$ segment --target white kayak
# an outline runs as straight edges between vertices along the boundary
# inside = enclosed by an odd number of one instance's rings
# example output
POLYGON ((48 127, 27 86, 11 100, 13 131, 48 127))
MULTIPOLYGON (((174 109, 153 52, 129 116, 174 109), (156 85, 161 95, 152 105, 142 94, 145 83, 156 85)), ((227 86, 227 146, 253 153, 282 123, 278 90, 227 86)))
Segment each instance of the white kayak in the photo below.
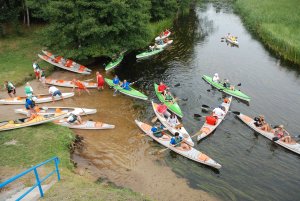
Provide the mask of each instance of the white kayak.
POLYGON ((100 122, 90 121, 83 121, 83 123, 81 124, 70 124, 68 123, 66 118, 56 121, 54 121, 54 123, 59 125, 74 129, 79 129, 96 130, 111 129, 115 128, 115 125, 112 125, 100 122))
MULTIPOLYGON (((46 80, 46 84, 59 86, 63 87, 67 87, 71 88, 74 87, 73 81, 67 80, 60 80, 47 78, 46 80)), ((97 88, 97 83, 92 82, 88 82, 80 81, 86 88, 97 88)), ((77 85, 74 86, 77 88, 77 85)))
MULTIPOLYGON (((82 108, 74 107, 48 107, 42 106, 44 107, 35 108, 37 114, 42 115, 49 114, 53 114, 57 113, 62 112, 69 114, 72 113, 80 115, 84 115, 93 114, 97 112, 97 110, 95 109, 82 108)), ((15 113, 19 113, 21 114, 28 115, 29 111, 24 108, 19 108, 21 109, 14 109, 15 113)))
MULTIPOLYGON (((273 138, 275 137, 273 133, 272 132, 268 132, 260 129, 260 128, 255 126, 254 122, 256 122, 252 118, 243 114, 238 114, 240 115, 237 115, 243 122, 258 133, 262 135, 272 141, 273 138)), ((298 154, 300 154, 300 144, 295 142, 291 144, 286 143, 280 140, 276 140, 275 143, 298 154)))
MULTIPOLYGON (((13 97, 15 98, 0 99, 0 104, 25 104, 26 97, 13 97)), ((42 103, 51 102, 52 100, 52 96, 49 94, 39 94, 34 96, 38 97, 37 98, 37 102, 36 100, 35 103, 42 103)), ((74 92, 70 92, 72 93, 62 93, 63 98, 69 98, 74 96, 74 92)), ((54 97, 55 100, 61 100, 61 97, 57 95, 57 96, 54 97)))
POLYGON ((65 113, 55 113, 57 114, 43 115, 38 115, 34 118, 31 120, 28 118, 23 118, 15 120, 6 121, 0 122, 0 131, 10 130, 20 128, 37 125, 49 122, 63 118, 67 116, 67 114, 65 113))
POLYGON ((164 116, 164 115, 158 112, 157 109, 158 104, 157 104, 152 101, 152 106, 155 113, 159 120, 174 136, 177 131, 180 135, 180 136, 184 138, 185 137, 187 142, 190 146, 194 146, 194 143, 191 138, 189 134, 183 126, 180 128, 176 129, 176 128, 171 126, 167 121, 167 120, 164 116))
POLYGON ((161 137, 162 138, 158 138, 154 136, 152 131, 151 130, 152 127, 149 125, 145 123, 135 120, 135 122, 139 127, 142 130, 150 137, 162 145, 179 154, 183 156, 199 163, 201 163, 217 169, 221 169, 221 165, 203 153, 191 147, 191 149, 189 150, 183 150, 176 147, 171 146, 170 144, 171 136, 166 134, 161 137))
POLYGON ((168 33, 163 35, 164 36, 157 36, 155 39, 155 41, 162 40, 170 36, 171 34, 170 30, 168 33))
POLYGON ((169 40, 168 42, 161 45, 157 44, 156 48, 160 49, 164 48, 169 45, 173 42, 173 40, 169 40))
POLYGON ((230 102, 226 103, 223 101, 221 105, 225 107, 225 115, 221 117, 218 118, 216 125, 212 125, 208 124, 205 122, 203 126, 201 128, 199 132, 199 136, 198 134, 197 139, 199 141, 209 135, 218 127, 225 117, 229 110, 232 99, 231 95, 228 99, 229 101, 230 102))
POLYGON ((239 44, 237 40, 234 40, 230 37, 224 36, 226 37, 224 37, 226 41, 234 45, 239 46, 239 44))

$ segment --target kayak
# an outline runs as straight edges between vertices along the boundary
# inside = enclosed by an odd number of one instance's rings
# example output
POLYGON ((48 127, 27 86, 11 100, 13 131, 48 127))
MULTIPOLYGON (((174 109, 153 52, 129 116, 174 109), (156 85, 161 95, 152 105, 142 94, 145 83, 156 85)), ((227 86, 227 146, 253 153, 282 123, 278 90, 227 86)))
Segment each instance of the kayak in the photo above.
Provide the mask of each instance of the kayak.
MULTIPOLYGON (((67 113, 68 115, 71 113, 72 113, 80 115, 84 115, 93 114, 97 112, 97 110, 95 109, 82 108, 74 107, 44 107, 44 106, 37 109, 36 110, 36 111, 38 115, 53 114, 61 112, 67 113)), ((19 113, 21 114, 28 115, 28 110, 24 109, 26 108, 21 108, 19 109, 14 109, 15 113, 19 113)), ((37 107, 36 105, 35 109, 37 107)))
POLYGON ((229 37, 226 36, 224 37, 226 41, 234 45, 239 46, 239 44, 237 40, 233 40, 229 37))
POLYGON ((203 79, 214 87, 222 91, 223 92, 232 96, 249 102, 251 99, 250 97, 240 91, 236 89, 233 90, 223 87, 223 84, 221 83, 214 82, 212 81, 212 77, 206 76, 208 75, 203 75, 202 77, 203 79))
POLYGON ((90 121, 83 121, 83 123, 78 125, 79 124, 70 124, 68 123, 66 117, 65 119, 57 120, 59 121, 54 121, 55 124, 70 128, 77 129, 94 130, 98 130, 111 129, 115 128, 115 125, 112 125, 100 122, 90 121))
POLYGON ((143 130, 146 134, 147 135, 162 145, 179 154, 196 162, 204 164, 217 169, 220 169, 222 166, 218 163, 203 153, 197 150, 192 147, 191 148, 190 150, 182 150, 177 148, 170 145, 171 136, 166 134, 162 138, 158 138, 154 136, 151 130, 152 127, 149 125, 145 123, 135 120, 135 122, 141 130, 143 130))
POLYGON ((160 48, 164 48, 168 45, 170 45, 173 41, 174 40, 169 40, 168 42, 161 45, 156 44, 158 45, 155 47, 160 48))
POLYGON ((167 106, 167 108, 181 118, 183 117, 182 111, 181 110, 178 104, 176 103, 178 102, 169 102, 164 100, 164 96, 160 93, 158 91, 158 86, 155 82, 154 85, 154 86, 156 94, 159 100, 167 106))
POLYGON ((43 115, 39 115, 34 118, 35 119, 29 120, 29 118, 23 118, 15 120, 5 121, 0 122, 0 131, 10 130, 20 128, 37 125, 49 122, 63 118, 67 116, 67 114, 65 113, 55 113, 57 114, 43 115))
POLYGON ((212 133, 219 125, 223 120, 228 112, 229 110, 230 105, 232 100, 232 97, 229 97, 228 100, 229 100, 228 103, 226 103, 223 101, 221 105, 225 107, 225 115, 219 118, 218 119, 216 125, 212 125, 208 124, 205 122, 203 126, 201 128, 199 132, 200 133, 197 137, 198 142, 199 141, 212 133))
POLYGON ((157 110, 157 108, 158 104, 157 104, 152 101, 152 106, 154 111, 156 115, 160 121, 174 136, 177 131, 179 133, 181 137, 187 136, 186 139, 187 139, 187 143, 191 146, 194 146, 194 142, 192 140, 190 136, 186 130, 183 126, 180 128, 176 129, 176 128, 171 126, 167 121, 167 120, 162 113, 161 115, 157 110))
POLYGON ((155 41, 162 40, 170 36, 171 34, 170 30, 168 33, 163 35, 162 37, 158 36, 155 38, 155 41))
MULTIPOLYGON (((24 96, 22 97, 17 97, 4 99, 0 99, 0 104, 25 104, 26 97, 24 96)), ((36 103, 42 103, 51 102, 52 100, 52 96, 49 94, 38 94, 37 96, 36 94, 37 99, 38 100, 34 102, 36 103)), ((74 96, 74 92, 70 92, 72 93, 62 93, 63 98, 69 98, 74 96)), ((55 100, 61 100, 61 97, 59 96, 55 96, 55 100)))
POLYGON ((45 51, 41 51, 46 55, 42 55, 38 54, 39 58, 40 58, 49 63, 63 69, 74 72, 82 74, 91 74, 91 69, 88 69, 88 68, 73 61, 69 59, 65 59, 66 63, 64 64, 61 62, 64 58, 60 56, 55 57, 52 53, 45 51))
MULTIPOLYGON (((237 115, 239 118, 240 119, 247 125, 258 133, 262 135, 272 141, 273 137, 275 137, 273 133, 272 132, 268 132, 260 129, 260 128, 255 126, 254 122, 256 122, 252 118, 243 114, 237 115)), ((295 153, 300 154, 300 144, 295 142, 294 144, 289 144, 284 142, 280 140, 276 140, 278 141, 273 141, 277 144, 295 153)))
MULTIPOLYGON (((72 87, 74 86, 73 81, 64 80, 48 79, 50 78, 46 79, 46 84, 59 86, 64 87, 72 87)), ((81 81, 82 84, 83 82, 83 86, 84 84, 86 88, 97 88, 97 83, 91 82, 87 82, 81 81)), ((76 84, 75 87, 77 88, 76 84)))
POLYGON ((152 51, 146 51, 141 53, 137 55, 136 56, 137 59, 149 57, 157 54, 163 51, 163 49, 156 49, 152 51))
POLYGON ((105 68, 106 71, 110 70, 118 66, 122 61, 124 57, 122 54, 118 59, 107 64, 105 68))
POLYGON ((148 98, 147 96, 131 87, 130 86, 130 90, 123 89, 123 88, 118 85, 114 85, 112 80, 107 78, 105 78, 105 82, 110 86, 122 93, 129 96, 140 99, 145 100, 149 99, 148 98))

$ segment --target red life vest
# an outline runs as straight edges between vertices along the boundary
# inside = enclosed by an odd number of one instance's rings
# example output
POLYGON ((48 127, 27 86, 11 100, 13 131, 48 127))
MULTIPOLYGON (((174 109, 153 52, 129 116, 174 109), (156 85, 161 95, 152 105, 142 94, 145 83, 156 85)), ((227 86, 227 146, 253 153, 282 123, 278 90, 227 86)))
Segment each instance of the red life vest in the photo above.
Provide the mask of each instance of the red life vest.
POLYGON ((207 116, 206 119, 206 123, 210 125, 216 125, 217 121, 217 119, 213 116, 207 116))

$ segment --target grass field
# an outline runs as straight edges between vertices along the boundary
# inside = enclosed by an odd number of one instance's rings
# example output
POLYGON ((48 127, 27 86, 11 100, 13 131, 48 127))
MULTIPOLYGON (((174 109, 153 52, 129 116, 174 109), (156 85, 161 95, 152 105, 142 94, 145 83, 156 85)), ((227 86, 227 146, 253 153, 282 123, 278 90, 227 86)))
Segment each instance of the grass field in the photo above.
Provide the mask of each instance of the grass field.
POLYGON ((300 64, 300 13, 300 4, 299 0, 275 0, 277 1, 269 0, 237 0, 235 4, 236 11, 241 15, 245 23, 249 28, 253 32, 258 35, 267 46, 284 58, 295 63, 300 64))

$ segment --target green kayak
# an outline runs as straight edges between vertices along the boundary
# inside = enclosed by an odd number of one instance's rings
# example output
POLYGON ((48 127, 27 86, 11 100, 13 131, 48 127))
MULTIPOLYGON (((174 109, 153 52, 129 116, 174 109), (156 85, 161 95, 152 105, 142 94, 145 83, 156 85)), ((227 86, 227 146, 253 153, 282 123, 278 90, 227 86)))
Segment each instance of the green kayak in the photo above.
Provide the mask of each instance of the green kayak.
POLYGON ((114 82, 110 79, 105 78, 105 81, 108 85, 113 87, 119 91, 124 94, 132 97, 137 98, 144 100, 147 100, 148 98, 147 96, 131 87, 130 86, 130 90, 128 90, 121 88, 118 84, 117 86, 112 83, 114 82))
POLYGON ((139 58, 143 58, 155 55, 163 51, 162 47, 161 49, 157 49, 152 51, 146 51, 140 54, 136 55, 136 58, 139 59, 139 58))
POLYGON ((223 91, 223 92, 228 94, 232 96, 246 101, 250 101, 251 99, 250 97, 240 91, 235 89, 236 90, 233 90, 223 87, 223 84, 221 83, 214 82, 212 81, 212 77, 206 76, 208 75, 203 75, 202 77, 203 79, 214 87, 218 89, 223 91))
POLYGON ((106 71, 110 70, 114 68, 120 64, 124 57, 122 54, 117 60, 113 61, 108 64, 107 65, 105 68, 106 71))
POLYGON ((178 104, 177 103, 177 102, 172 103, 172 102, 165 101, 164 96, 160 93, 158 91, 158 86, 155 82, 154 85, 154 86, 156 94, 160 101, 165 104, 168 108, 168 109, 174 113, 178 116, 182 118, 183 116, 182 112, 178 104))

